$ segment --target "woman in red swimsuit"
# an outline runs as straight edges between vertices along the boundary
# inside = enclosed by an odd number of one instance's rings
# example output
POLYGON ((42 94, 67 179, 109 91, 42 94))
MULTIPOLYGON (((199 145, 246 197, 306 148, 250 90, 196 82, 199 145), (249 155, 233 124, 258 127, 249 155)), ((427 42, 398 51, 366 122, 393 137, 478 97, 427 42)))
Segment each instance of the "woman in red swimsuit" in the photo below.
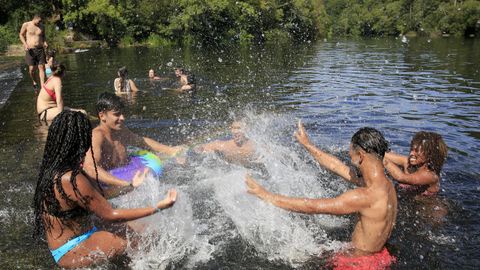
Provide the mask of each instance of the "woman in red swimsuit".
POLYGON ((46 121, 51 120, 60 113, 64 110, 80 111, 86 115, 86 111, 81 109, 76 109, 65 107, 63 103, 62 90, 62 79, 65 74, 65 66, 62 64, 56 64, 51 67, 52 72, 52 76, 45 82, 41 89, 37 98, 37 112, 39 119, 46 121))

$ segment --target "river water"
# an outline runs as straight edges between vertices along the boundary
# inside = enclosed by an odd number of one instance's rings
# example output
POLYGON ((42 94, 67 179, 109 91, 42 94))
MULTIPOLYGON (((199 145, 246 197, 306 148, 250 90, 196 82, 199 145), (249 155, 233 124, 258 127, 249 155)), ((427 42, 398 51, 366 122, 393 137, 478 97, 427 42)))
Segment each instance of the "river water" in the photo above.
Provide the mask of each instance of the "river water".
MULTIPOLYGON (((297 119, 303 119, 313 143, 348 162, 348 146, 351 136, 359 127, 372 126, 382 131, 395 152, 406 154, 413 134, 421 129, 441 133, 449 147, 449 155, 442 173, 441 193, 435 198, 421 199, 399 190, 399 212, 396 226, 386 247, 398 258, 397 269, 473 269, 480 264, 480 211, 480 153, 480 44, 478 39, 412 39, 405 43, 398 39, 372 39, 368 40, 326 40, 304 45, 272 44, 259 47, 216 50, 200 48, 139 48, 94 50, 61 56, 59 60, 67 65, 67 75, 63 81, 66 106, 85 109, 93 115, 96 96, 103 91, 113 91, 113 81, 120 66, 128 66, 130 76, 141 90, 137 95, 124 97, 129 106, 127 125, 136 132, 164 143, 196 145, 213 139, 228 138, 228 126, 235 117, 246 122, 246 133, 255 143, 260 156, 261 168, 247 168, 226 162, 216 155, 197 156, 184 166, 171 166, 160 180, 149 178, 139 190, 111 201, 118 206, 140 206, 152 204, 164 195, 168 188, 176 187, 180 196, 174 207, 141 221, 148 225, 140 250, 129 250, 130 261, 100 266, 100 268, 167 269, 179 268, 210 269, 327 269, 326 261, 349 240, 356 220, 354 216, 337 217, 326 215, 311 216, 289 213, 266 204, 247 194, 243 179, 246 172, 256 175, 261 183, 273 191, 292 196, 333 197, 353 187, 319 167, 292 137, 297 119), (175 92, 174 66, 181 66, 195 73, 198 89, 194 95, 175 92), (146 77, 151 67, 165 80, 151 83, 146 77)), ((35 97, 24 66, 0 71, 0 181, 3 191, 0 195, 0 265, 5 269, 51 269, 54 263, 45 245, 32 240, 32 199, 47 130, 35 117, 35 97)))

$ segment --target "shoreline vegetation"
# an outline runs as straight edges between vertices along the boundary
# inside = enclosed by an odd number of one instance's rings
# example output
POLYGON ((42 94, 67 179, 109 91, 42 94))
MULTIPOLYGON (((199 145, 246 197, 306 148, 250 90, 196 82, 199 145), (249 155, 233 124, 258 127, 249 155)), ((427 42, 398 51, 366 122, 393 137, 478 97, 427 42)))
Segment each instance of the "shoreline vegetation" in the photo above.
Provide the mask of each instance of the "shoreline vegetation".
POLYGON ((480 37, 480 0, 453 1, 431 0, 380 0, 262 0, 256 1, 240 0, 236 1, 222 0, 179 0, 175 1, 163 0, 60 0, 42 1, 28 0, 24 1, 6 0, 0 8, 0 51, 15 56, 19 43, 18 32, 23 22, 30 20, 35 13, 43 16, 49 46, 61 52, 70 52, 76 48, 146 46, 154 47, 178 44, 187 44, 199 46, 224 46, 230 44, 244 44, 290 42, 307 42, 320 38, 345 37, 423 36, 435 37, 447 36, 480 37))

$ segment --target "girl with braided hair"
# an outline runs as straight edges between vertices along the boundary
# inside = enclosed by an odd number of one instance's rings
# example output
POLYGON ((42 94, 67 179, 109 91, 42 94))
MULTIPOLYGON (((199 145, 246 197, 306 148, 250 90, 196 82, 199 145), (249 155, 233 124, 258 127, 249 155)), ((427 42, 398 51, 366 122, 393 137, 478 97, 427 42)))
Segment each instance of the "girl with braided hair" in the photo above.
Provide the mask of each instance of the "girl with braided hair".
POLYGON ((440 190, 440 173, 447 156, 448 148, 441 135, 433 132, 420 131, 416 133, 412 139, 411 143, 409 156, 405 156, 390 152, 385 154, 384 165, 391 177, 400 183, 400 187, 405 189, 417 191, 423 195, 432 195, 437 194, 440 190))
POLYGON ((94 214, 103 220, 113 222, 134 220, 154 214, 160 210, 170 207, 176 202, 176 190, 170 189, 167 196, 153 207, 129 209, 114 209, 101 193, 102 191, 97 180, 90 181, 84 174, 82 168, 86 153, 91 147, 92 126, 86 116, 82 113, 70 111, 62 111, 53 121, 49 129, 42 162, 34 197, 34 208, 35 222, 34 237, 46 240, 55 262, 61 267, 68 268, 87 267, 93 264, 115 257, 124 253, 128 242, 123 238, 110 232, 97 230, 89 218, 89 214, 94 214))

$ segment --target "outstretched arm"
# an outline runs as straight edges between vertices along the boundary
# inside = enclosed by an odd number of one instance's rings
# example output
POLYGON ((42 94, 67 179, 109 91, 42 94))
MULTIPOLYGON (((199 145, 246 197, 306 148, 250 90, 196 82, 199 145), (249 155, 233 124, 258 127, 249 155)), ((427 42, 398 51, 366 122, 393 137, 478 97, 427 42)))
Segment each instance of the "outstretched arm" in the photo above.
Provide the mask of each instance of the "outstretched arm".
POLYGON ((298 130, 293 134, 297 139, 312 155, 315 159, 321 166, 345 179, 349 181, 358 185, 362 183, 361 179, 356 175, 355 171, 350 168, 337 158, 332 155, 328 154, 316 147, 311 143, 303 125, 299 119, 298 126, 298 130))
POLYGON ((398 154, 393 152, 389 152, 385 153, 384 159, 402 167, 405 168, 408 166, 408 157, 403 155, 398 154))
POLYGON ((77 186, 79 193, 75 193, 72 185, 69 179, 62 180, 62 185, 68 196, 74 200, 80 206, 94 213, 101 218, 108 221, 127 221, 136 219, 151 215, 157 212, 158 210, 170 207, 175 203, 177 194, 174 189, 169 190, 166 198, 159 202, 154 207, 150 207, 129 209, 114 209, 108 201, 94 188, 86 177, 79 173, 76 178, 77 186))
POLYGON ((261 199, 266 201, 278 207, 291 211, 308 214, 327 214, 340 215, 349 214, 361 211, 363 209, 369 206, 371 202, 368 196, 364 193, 362 188, 360 188, 346 192, 335 198, 316 199, 300 198, 293 198, 272 193, 266 190, 261 186, 251 177, 247 175, 246 180, 248 192, 255 195, 261 199))
POLYGON ((142 137, 125 128, 123 132, 123 136, 125 136, 126 141, 138 147, 143 148, 149 148, 154 151, 162 153, 169 155, 175 155, 185 150, 185 146, 176 146, 174 147, 162 144, 150 138, 146 137, 142 137))
POLYGON ((399 167, 388 159, 384 159, 384 165, 388 172, 390 176, 398 182, 413 185, 428 185, 433 184, 439 181, 439 177, 433 172, 426 170, 419 170, 413 173, 406 173, 399 167))

